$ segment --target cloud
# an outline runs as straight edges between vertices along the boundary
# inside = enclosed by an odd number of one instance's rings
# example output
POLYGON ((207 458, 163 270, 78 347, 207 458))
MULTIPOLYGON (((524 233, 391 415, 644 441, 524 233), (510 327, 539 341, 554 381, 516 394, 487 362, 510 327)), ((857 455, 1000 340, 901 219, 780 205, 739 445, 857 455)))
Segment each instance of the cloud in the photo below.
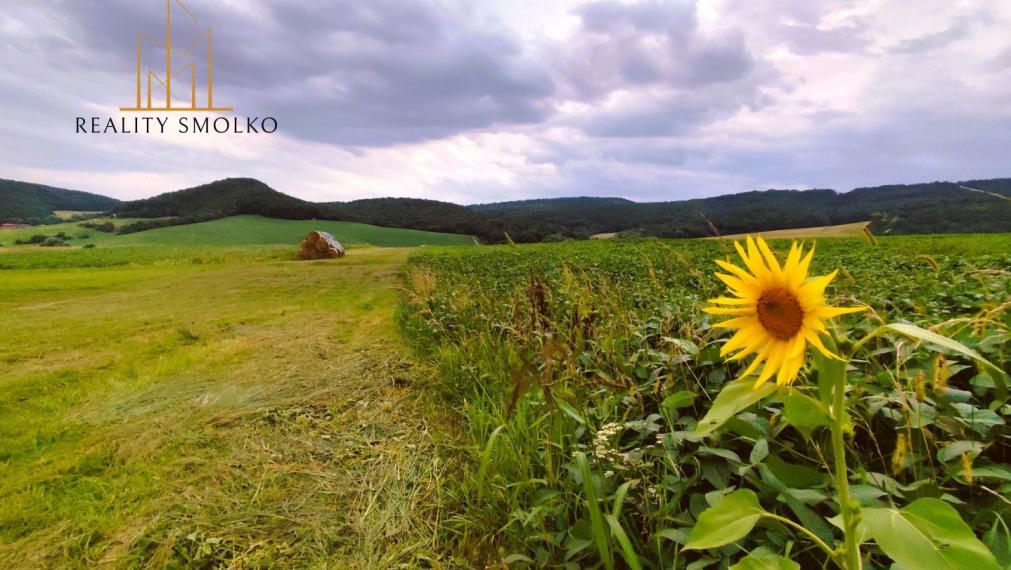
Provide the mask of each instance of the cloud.
MULTIPOLYGON (((386 145, 445 137, 466 130, 498 125, 541 122, 549 112, 553 83, 549 75, 508 29, 473 19, 467 7, 407 0, 378 0, 367 2, 352 0, 270 0, 249 11, 244 4, 188 1, 197 22, 176 8, 176 45, 192 46, 201 64, 207 48, 200 34, 211 24, 215 30, 215 87, 218 99, 240 101, 240 112, 276 115, 289 132, 308 139, 345 145, 386 145)), ((59 18, 76 33, 74 50, 98 56, 93 59, 118 67, 127 78, 134 68, 135 29, 159 38, 164 37, 164 12, 157 3, 132 0, 76 0, 63 4, 59 18)))
MULTIPOLYGON (((237 106, 239 116, 276 116, 281 128, 275 136, 151 137, 98 137, 73 134, 75 116, 111 115, 134 98, 136 33, 163 36, 164 0, 40 0, 7 5, 0 19, 0 174, 135 198, 227 176, 258 176, 280 190, 320 201, 396 194, 476 203, 523 197, 596 194, 648 199, 674 199, 773 187, 850 187, 887 183, 1006 175, 1002 151, 1011 145, 1011 5, 1002 0, 927 0, 914 4, 897 0, 559 0, 547 6, 532 0, 498 3, 458 0, 182 0, 198 20, 176 10, 175 42, 202 58, 201 32, 214 25, 216 101, 237 106)), ((149 45, 143 63, 158 70, 164 53, 149 45)))

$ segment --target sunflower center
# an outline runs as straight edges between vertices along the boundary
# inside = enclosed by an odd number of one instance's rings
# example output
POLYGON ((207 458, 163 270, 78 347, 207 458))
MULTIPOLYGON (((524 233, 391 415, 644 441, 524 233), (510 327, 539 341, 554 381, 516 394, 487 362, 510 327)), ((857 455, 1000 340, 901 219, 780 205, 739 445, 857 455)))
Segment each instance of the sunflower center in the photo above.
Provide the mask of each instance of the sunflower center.
POLYGON ((788 340, 794 337, 802 328, 804 312, 797 297, 789 290, 781 287, 767 289, 761 296, 757 303, 757 316, 764 329, 777 339, 788 340))

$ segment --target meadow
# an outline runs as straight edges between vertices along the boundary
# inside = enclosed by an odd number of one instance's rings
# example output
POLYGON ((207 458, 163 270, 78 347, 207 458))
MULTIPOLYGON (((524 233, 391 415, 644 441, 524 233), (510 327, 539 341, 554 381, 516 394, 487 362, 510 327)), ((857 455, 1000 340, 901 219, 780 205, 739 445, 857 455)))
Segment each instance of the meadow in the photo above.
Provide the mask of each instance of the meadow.
MULTIPOLYGON (((441 544, 474 566, 503 563, 516 567, 589 568, 881 568, 1011 568, 1011 474, 1006 383, 1011 364, 1011 234, 818 240, 812 275, 840 270, 827 294, 837 305, 867 307, 865 312, 838 318, 830 330, 840 353, 853 355, 845 367, 823 358, 810 358, 793 387, 754 389, 754 377, 737 380, 748 361, 731 361, 719 351, 730 335, 702 310, 709 298, 726 295, 713 260, 737 258, 730 241, 601 241, 454 250, 431 249, 411 257, 405 277, 408 292, 398 318, 419 354, 439 366, 442 397, 452 402, 467 436, 465 468, 442 491, 450 513, 441 529, 441 544), (843 378, 846 390, 829 383, 829 377, 843 378)), ((772 242, 782 257, 790 242, 772 242)))
POLYGON ((441 516, 437 490, 447 464, 436 445, 448 425, 440 408, 424 397, 425 370, 408 357, 394 321, 399 269, 411 250, 356 247, 347 258, 325 262, 294 262, 296 242, 290 246, 184 247, 10 248, 0 259, 0 456, 0 568, 264 568, 268 567, 367 568, 414 567, 433 557, 434 530, 441 516))
MULTIPOLYGON (((95 230, 74 222, 21 229, 0 231, 0 246, 11 247, 19 240, 27 240, 38 234, 53 236, 62 232, 72 238, 69 242, 72 246, 82 247, 93 243, 96 247, 162 246, 237 246, 260 245, 290 245, 299 243, 310 230, 321 230, 331 233, 346 245, 360 245, 367 244, 384 247, 408 247, 426 245, 474 245, 474 240, 469 236, 396 228, 389 228, 351 222, 304 220, 284 220, 250 215, 229 217, 207 222, 169 227, 122 235, 95 230)), ((128 218, 88 220, 88 224, 110 222, 117 228, 141 220, 128 218)))

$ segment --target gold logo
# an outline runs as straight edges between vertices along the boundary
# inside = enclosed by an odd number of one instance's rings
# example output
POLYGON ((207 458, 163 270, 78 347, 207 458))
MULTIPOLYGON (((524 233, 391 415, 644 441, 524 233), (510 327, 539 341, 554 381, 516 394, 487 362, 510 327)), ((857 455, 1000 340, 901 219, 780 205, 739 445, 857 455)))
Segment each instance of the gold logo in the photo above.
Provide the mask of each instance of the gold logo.
POLYGON ((234 107, 216 107, 214 103, 213 80, 213 27, 208 27, 201 33, 185 48, 172 45, 172 26, 173 6, 177 6, 199 26, 199 20, 185 5, 181 0, 166 0, 166 29, 164 41, 140 32, 137 35, 137 49, 136 104, 132 107, 120 107, 121 111, 130 112, 200 111, 205 112, 234 112, 234 107), (160 76, 152 69, 148 69, 146 77, 147 85, 146 102, 143 98, 142 82, 144 78, 142 59, 142 51, 145 41, 164 49, 166 54, 164 76, 160 76), (198 74, 198 63, 194 52, 206 37, 207 54, 206 69, 206 97, 204 106, 198 105, 198 75, 202 75, 204 70, 198 74), (173 101, 173 80, 182 76, 189 70, 190 101, 188 105, 173 101), (174 49, 185 57, 180 67, 174 67, 173 54, 174 49), (156 107, 154 89, 160 86, 164 93, 164 103, 159 99, 156 107))

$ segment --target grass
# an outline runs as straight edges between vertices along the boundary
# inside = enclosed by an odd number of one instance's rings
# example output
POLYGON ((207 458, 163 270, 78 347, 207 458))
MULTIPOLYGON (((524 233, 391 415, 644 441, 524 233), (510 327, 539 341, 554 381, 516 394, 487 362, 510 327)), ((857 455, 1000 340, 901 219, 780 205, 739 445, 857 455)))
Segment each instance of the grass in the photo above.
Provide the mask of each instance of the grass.
POLYGON ((424 399, 417 383, 429 375, 404 354, 394 326, 397 272, 408 251, 362 247, 340 261, 296 262, 279 258, 277 247, 246 247, 241 254, 223 248, 181 249, 148 247, 61 251, 22 250, 1 256, 22 268, 0 270, 0 312, 3 316, 0 359, 0 568, 184 567, 415 567, 437 557, 431 546, 441 515, 437 492, 447 466, 433 436, 443 430, 443 413, 424 399), (75 264, 72 254, 87 257, 75 264))
MULTIPOLYGON (((62 231, 74 238, 70 243, 74 246, 95 245, 99 247, 160 245, 167 246, 234 246, 257 245, 288 245, 294 248, 310 230, 328 231, 344 244, 367 244, 386 247, 408 247, 426 245, 474 245, 473 238, 465 235, 438 233, 396 228, 387 228, 350 222, 275 219, 258 216, 236 216, 213 221, 165 228, 124 235, 105 233, 82 227, 76 223, 55 224, 24 229, 0 231, 0 244, 6 247, 13 246, 16 240, 26 240, 36 234, 54 235, 62 231)), ((137 220, 113 220, 117 227, 137 220)), ((106 220, 90 220, 97 223, 106 220)))
MULTIPOLYGON (((869 222, 856 222, 856 223, 828 226, 800 228, 754 232, 750 235, 760 235, 767 239, 798 239, 840 237, 861 237, 864 233, 864 229, 869 226, 869 222)), ((591 239, 607 240, 617 238, 619 234, 613 231, 612 233, 603 233, 592 235, 591 239)), ((747 234, 733 234, 714 238, 704 238, 707 239, 743 239, 747 234)))

